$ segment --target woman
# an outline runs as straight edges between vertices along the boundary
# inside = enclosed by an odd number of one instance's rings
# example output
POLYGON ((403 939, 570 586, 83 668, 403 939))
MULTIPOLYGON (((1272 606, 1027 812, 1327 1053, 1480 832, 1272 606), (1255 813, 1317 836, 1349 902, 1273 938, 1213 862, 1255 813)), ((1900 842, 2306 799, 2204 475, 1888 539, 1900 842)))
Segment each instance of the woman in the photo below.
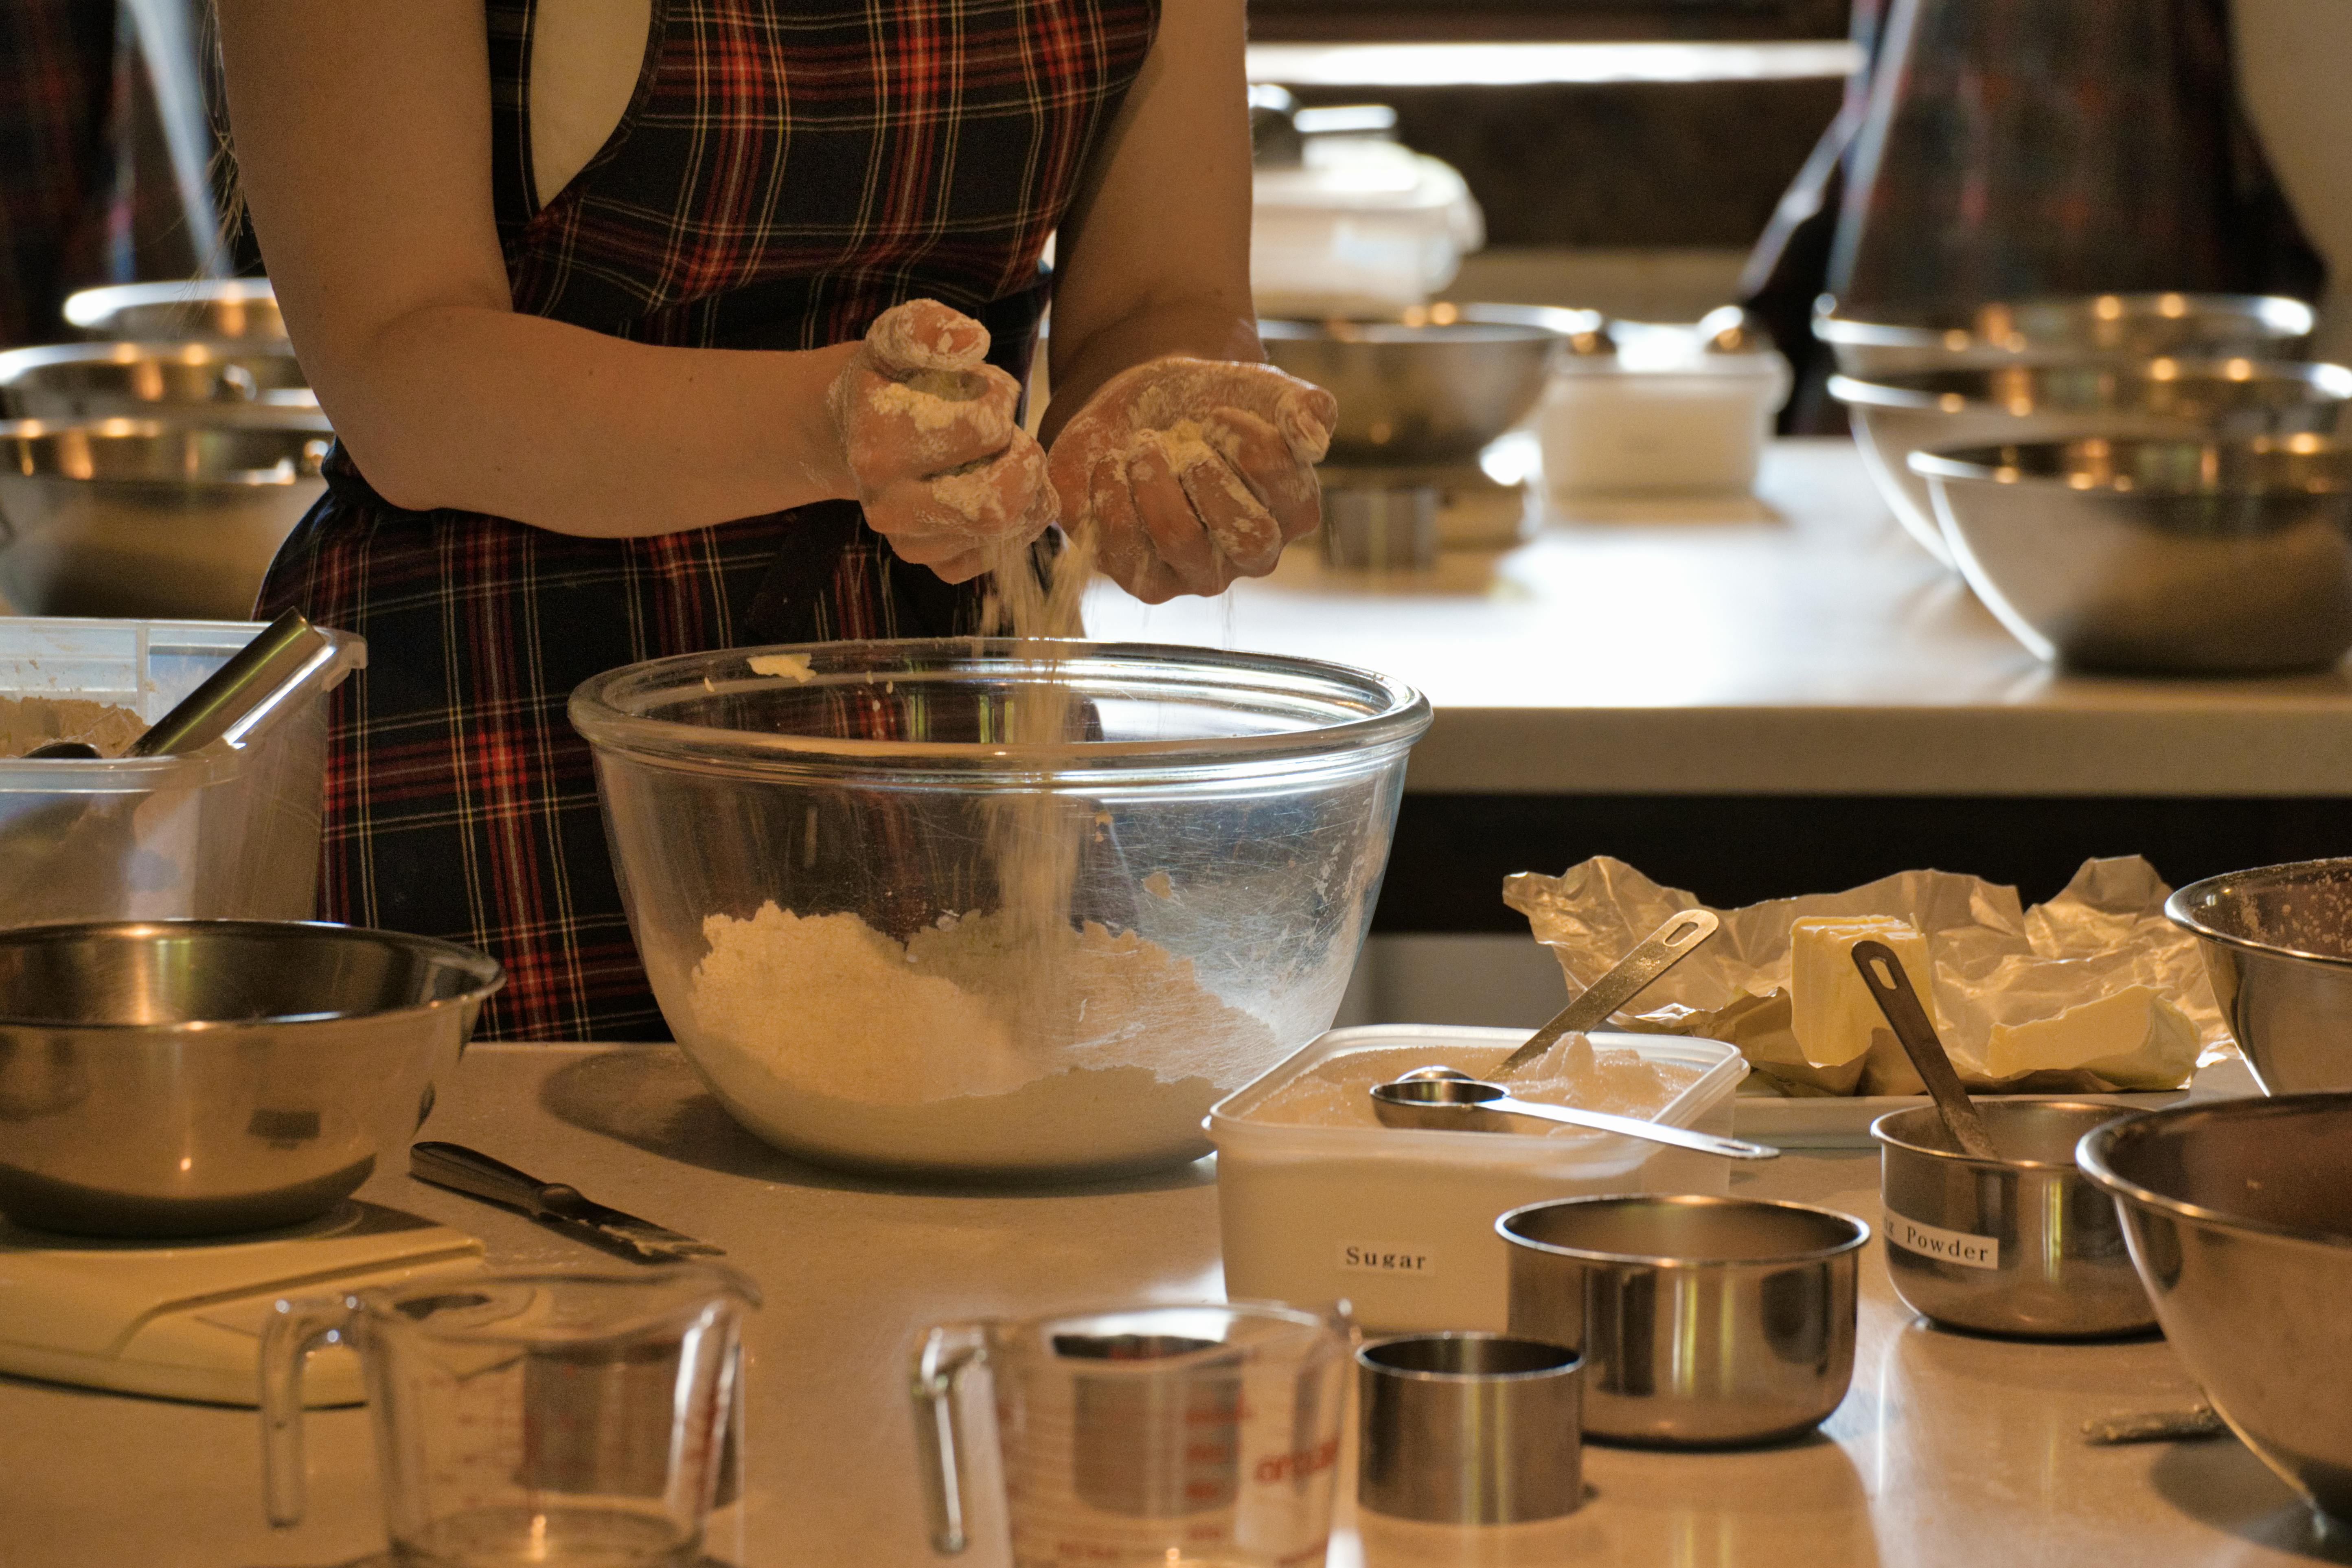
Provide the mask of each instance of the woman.
POLYGON ((1153 602, 1270 570, 1283 543, 1312 526, 1329 398, 1263 365, 1247 293, 1248 154, 1239 1, 996 0, 407 0, 397 5, 218 0, 223 58, 239 176, 298 350, 341 438, 328 495, 285 546, 262 598, 368 637, 372 667, 338 714, 330 764, 324 905, 331 917, 452 937, 492 951, 510 973, 484 1031, 512 1039, 661 1037, 611 874, 588 756, 562 714, 572 687, 598 671, 647 658, 746 643, 967 633, 980 625, 983 572, 1059 518, 1122 585, 1153 602), (1040 256, 1058 229, 1047 452, 1017 427, 1017 389, 1046 288, 1040 256))

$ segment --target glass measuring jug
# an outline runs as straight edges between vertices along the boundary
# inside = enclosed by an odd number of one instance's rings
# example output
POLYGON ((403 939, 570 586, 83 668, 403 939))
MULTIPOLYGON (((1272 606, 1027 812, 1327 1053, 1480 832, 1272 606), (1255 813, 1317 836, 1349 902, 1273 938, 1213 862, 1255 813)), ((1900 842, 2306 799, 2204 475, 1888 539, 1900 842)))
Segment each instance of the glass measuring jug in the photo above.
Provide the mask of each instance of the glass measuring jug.
POLYGON ((916 1420, 935 1549, 953 1554, 968 1546, 967 1489, 974 1468, 962 1415, 967 1375, 984 1369, 991 1384, 1015 1568, 1302 1568, 1322 1563, 1328 1536, 1351 1333, 1344 1320, 1328 1321, 1288 1308, 1254 1302, 1110 1308, 1015 1321, 988 1320, 936 1326, 922 1333, 913 1355, 916 1420))
POLYGON ((306 1505, 300 1377, 306 1352, 327 1342, 350 1343, 362 1358, 389 1535, 396 1554, 444 1564, 507 1564, 548 1562, 614 1568, 692 1559, 716 1489, 733 1397, 740 1316, 758 1300, 751 1282, 715 1266, 690 1264, 615 1272, 556 1272, 437 1279, 333 1300, 280 1302, 261 1347, 266 1492, 272 1524, 299 1523, 306 1505))

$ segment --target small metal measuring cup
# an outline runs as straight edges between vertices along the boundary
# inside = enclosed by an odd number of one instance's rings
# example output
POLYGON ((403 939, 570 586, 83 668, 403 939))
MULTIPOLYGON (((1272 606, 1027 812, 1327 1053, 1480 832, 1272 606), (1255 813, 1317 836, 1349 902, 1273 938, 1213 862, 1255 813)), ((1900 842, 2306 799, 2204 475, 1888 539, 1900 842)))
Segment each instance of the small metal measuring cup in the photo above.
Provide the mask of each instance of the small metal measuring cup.
POLYGON ((1559 1518, 1582 1502, 1580 1356, 1559 1344, 1493 1334, 1464 1332, 1399 1336, 1367 1344, 1357 1352, 1360 1428, 1359 1506, 1369 1512, 1431 1523, 1473 1526, 1507 1525, 1559 1518))
POLYGON ((733 1407, 740 1316, 758 1302, 756 1288, 734 1272, 699 1262, 617 1272, 571 1271, 445 1278, 331 1300, 279 1302, 260 1349, 268 1515, 274 1525, 299 1524, 306 1510, 300 1372, 310 1349, 346 1342, 361 1352, 373 1413, 387 1527, 395 1552, 437 1562, 583 1560, 617 1566, 689 1560, 697 1552, 719 1482, 726 1427, 733 1407))

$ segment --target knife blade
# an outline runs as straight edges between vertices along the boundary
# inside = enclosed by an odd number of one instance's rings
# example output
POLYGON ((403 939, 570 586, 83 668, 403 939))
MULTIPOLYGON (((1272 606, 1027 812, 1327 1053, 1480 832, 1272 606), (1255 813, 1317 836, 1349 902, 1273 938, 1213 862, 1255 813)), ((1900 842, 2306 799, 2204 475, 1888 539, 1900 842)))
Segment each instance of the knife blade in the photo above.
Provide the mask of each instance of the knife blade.
POLYGON ((410 1173, 414 1178, 523 1213, 540 1223, 634 1261, 653 1264, 725 1255, 722 1248, 591 1200, 568 1184, 546 1182, 470 1148, 446 1142, 426 1141, 412 1144, 410 1173))

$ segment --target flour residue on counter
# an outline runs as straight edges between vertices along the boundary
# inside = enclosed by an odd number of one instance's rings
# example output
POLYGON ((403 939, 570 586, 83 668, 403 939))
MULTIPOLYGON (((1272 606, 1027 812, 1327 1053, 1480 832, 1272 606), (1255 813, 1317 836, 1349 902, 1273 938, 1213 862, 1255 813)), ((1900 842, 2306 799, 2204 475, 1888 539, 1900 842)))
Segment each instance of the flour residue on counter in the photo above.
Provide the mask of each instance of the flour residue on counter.
POLYGON ((715 914, 704 921, 709 951, 693 972, 691 1006, 696 1057, 720 1092, 753 1120, 867 1160, 935 1163, 961 1157, 993 1165, 1051 1165, 1072 1158, 1142 1160, 1200 1142, 1199 1119, 1219 1096, 1254 1075, 1278 1050, 1265 1024, 1199 984, 1192 963, 1131 931, 1115 933, 1096 921, 1045 932, 1008 910, 943 919, 902 944, 850 912, 802 916, 768 902, 747 920, 715 914))
MULTIPOLYGON (((1486 1078, 1510 1054, 1509 1048, 1439 1048, 1413 1046, 1347 1052, 1328 1059, 1272 1093, 1247 1115, 1250 1121, 1317 1127, 1374 1128, 1381 1126, 1370 1099, 1370 1089, 1421 1067, 1439 1066, 1486 1078)), ((1651 1119, 1702 1076, 1700 1068, 1648 1058, 1633 1050, 1595 1047, 1584 1035, 1570 1035, 1507 1081, 1513 1096, 1533 1102, 1565 1106, 1651 1119)), ((1591 1136, 1586 1131, 1565 1126, 1542 1131, 1528 1123, 1528 1136, 1591 1136)))

